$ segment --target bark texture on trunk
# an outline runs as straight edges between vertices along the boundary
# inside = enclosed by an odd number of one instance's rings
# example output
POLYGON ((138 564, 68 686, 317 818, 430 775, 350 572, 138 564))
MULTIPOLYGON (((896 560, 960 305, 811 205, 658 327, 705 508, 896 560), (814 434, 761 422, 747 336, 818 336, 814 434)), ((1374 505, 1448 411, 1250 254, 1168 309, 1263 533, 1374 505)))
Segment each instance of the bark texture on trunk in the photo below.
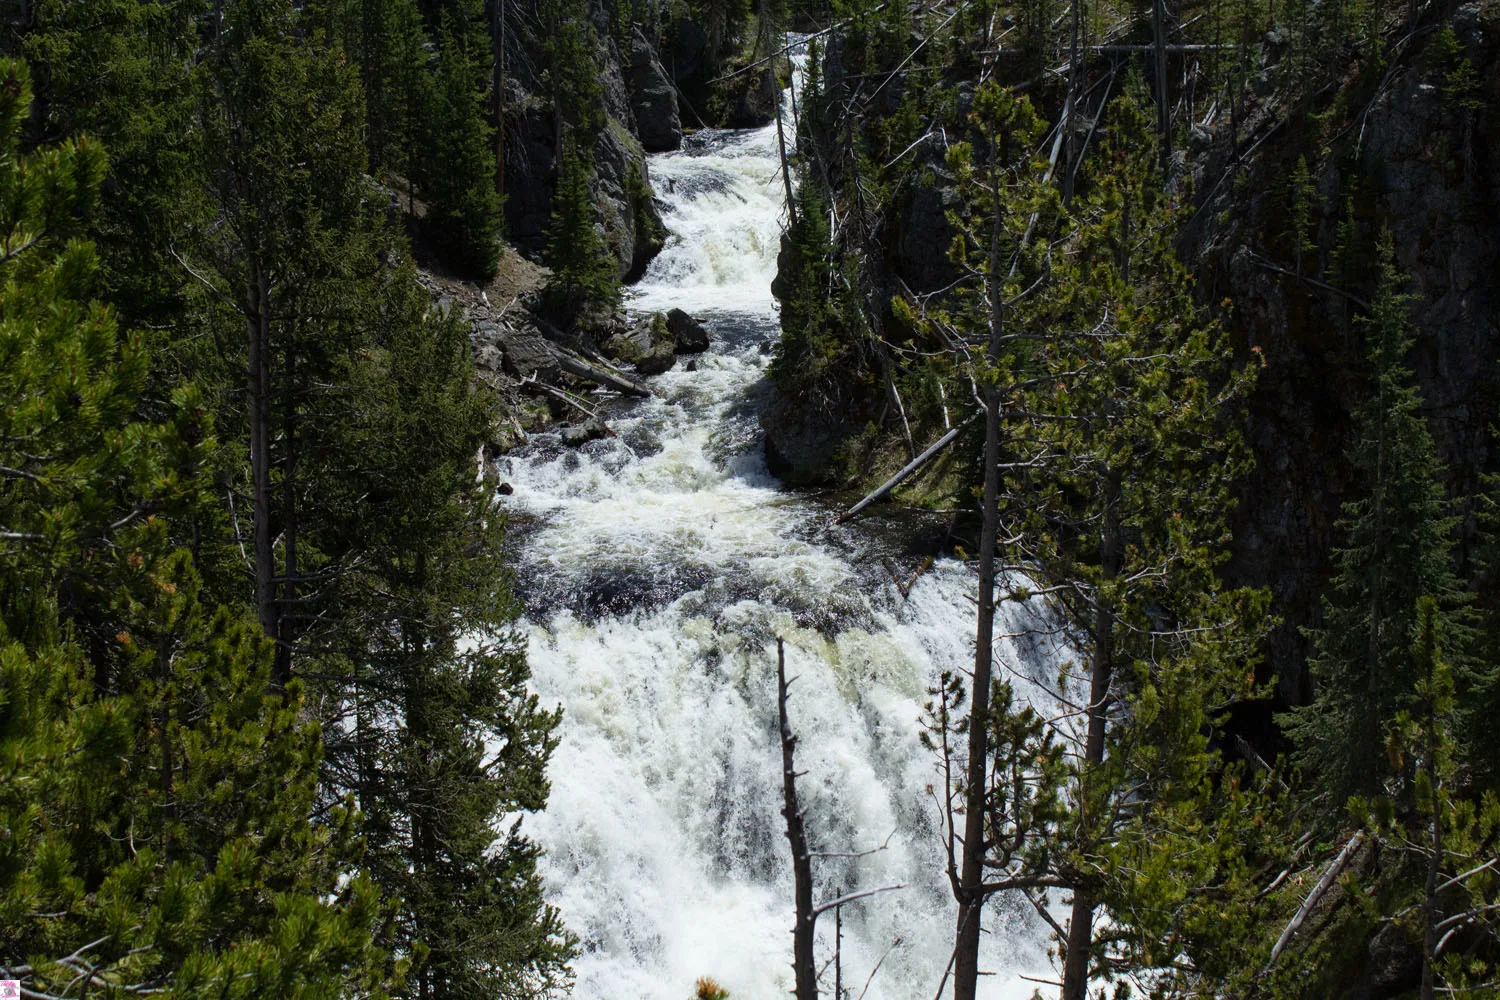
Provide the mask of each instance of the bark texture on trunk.
MULTIPOLYGON (((1090 695, 1087 710, 1088 725, 1083 766, 1083 787, 1080 799, 1086 810, 1089 802, 1089 771, 1103 761, 1114 656, 1112 623, 1113 611, 1101 593, 1097 598, 1091 639, 1093 650, 1090 668, 1090 695)), ((1060 1000, 1084 1000, 1087 994, 1092 940, 1092 926, 1097 899, 1088 887, 1075 887, 1066 946, 1060 1000)), ((1120 483, 1111 475, 1107 475, 1103 484, 1104 496, 1103 524, 1100 539, 1100 555, 1103 580, 1106 585, 1118 575, 1122 560, 1119 512, 1120 483)), ((1081 819, 1085 830, 1090 818, 1086 813, 1081 819)))
MULTIPOLYGON (((954 1000, 974 1000, 979 973, 978 957, 984 899, 984 865, 987 849, 984 819, 987 799, 988 721, 993 666, 995 557, 998 529, 999 462, 999 391, 991 374, 984 386, 985 425, 983 506, 979 544, 979 588, 975 654, 968 739, 964 839, 959 881, 954 967, 954 1000)), ((1004 301, 1002 276, 1002 224, 998 170, 992 157, 990 175, 994 214, 986 279, 989 308, 989 340, 986 356, 991 365, 998 361, 1004 318, 1004 301)))
POLYGON ((791 849, 793 863, 795 910, 794 943, 794 975, 796 1000, 817 1000, 818 992, 814 953, 816 911, 814 906, 810 855, 807 842, 804 821, 796 787, 795 752, 796 737, 790 727, 788 711, 788 692, 783 641, 778 637, 777 650, 778 709, 783 771, 784 816, 786 820, 786 833, 791 849))
POLYGON ((1169 165, 1172 150, 1171 117, 1168 91, 1165 0, 1153 0, 1153 28, 1155 52, 1155 72, 1158 108, 1158 126, 1160 135, 1163 170, 1169 165))

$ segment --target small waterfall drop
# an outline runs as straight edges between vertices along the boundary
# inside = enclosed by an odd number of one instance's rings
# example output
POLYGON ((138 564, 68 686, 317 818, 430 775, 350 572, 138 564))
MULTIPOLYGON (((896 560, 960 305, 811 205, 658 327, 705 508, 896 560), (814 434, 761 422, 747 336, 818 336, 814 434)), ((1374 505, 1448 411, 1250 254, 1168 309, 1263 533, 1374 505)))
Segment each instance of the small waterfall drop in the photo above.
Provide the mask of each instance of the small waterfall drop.
MULTIPOLYGON (((565 708, 549 808, 527 824, 547 852, 542 868, 549 894, 580 941, 575 995, 583 1000, 690 1000, 697 977, 712 976, 737 1000, 782 1000, 791 990, 792 875, 782 819, 775 693, 775 638, 786 638, 789 674, 798 676, 790 706, 810 833, 820 850, 853 852, 889 844, 875 855, 815 862, 819 897, 901 882, 908 887, 845 908, 842 956, 846 987, 855 998, 884 954, 869 1000, 933 997, 951 951, 955 909, 945 877, 933 790, 941 791, 934 757, 918 743, 920 708, 941 670, 961 670, 972 658, 974 573, 963 562, 940 558, 904 600, 892 585, 881 558, 918 560, 868 526, 826 530, 831 511, 781 487, 765 466, 756 410, 778 322, 769 287, 775 271, 784 201, 774 124, 756 131, 700 131, 681 151, 652 157, 651 173, 671 236, 632 295, 634 310, 682 308, 706 323, 714 344, 690 372, 683 363, 650 381, 655 398, 617 403, 607 416, 617 435, 571 450, 543 433, 501 462, 515 495, 508 497, 535 688, 544 702, 565 708)), ((1030 997, 1035 986, 1014 974, 1050 975, 1035 917, 1010 900, 990 903, 980 993, 988 1000, 1030 997)), ((1000 643, 1003 661, 1050 672, 1043 655, 1000 643)), ((819 922, 822 955, 832 957, 832 914, 819 922)))

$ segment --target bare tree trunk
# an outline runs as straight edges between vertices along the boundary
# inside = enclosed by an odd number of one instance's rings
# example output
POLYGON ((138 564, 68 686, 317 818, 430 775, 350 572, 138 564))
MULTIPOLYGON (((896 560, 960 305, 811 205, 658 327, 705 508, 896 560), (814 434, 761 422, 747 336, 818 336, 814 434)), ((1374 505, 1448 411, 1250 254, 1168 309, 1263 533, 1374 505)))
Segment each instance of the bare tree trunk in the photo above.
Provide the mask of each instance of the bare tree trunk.
MULTIPOLYGON (((1087 835, 1090 772, 1103 760, 1113 662, 1112 610, 1101 593, 1096 599, 1089 701, 1087 708, 1088 725, 1083 766, 1082 787, 1079 799, 1085 812, 1080 821, 1087 835)), ((1088 887, 1075 887, 1067 938, 1060 1000, 1086 1000, 1092 941, 1092 925, 1097 899, 1088 887)), ((1111 473, 1104 480, 1104 511, 1100 545, 1102 575, 1105 586, 1118 575, 1122 559, 1118 505, 1119 484, 1111 473)))
POLYGON ((274 576, 271 516, 272 493, 270 483, 270 367, 268 287, 263 265, 256 263, 247 290, 247 367, 249 404, 255 599, 258 620, 267 638, 276 639, 278 621, 274 576))
MULTIPOLYGON (((979 547, 979 592, 975 654, 969 726, 965 824, 959 884, 954 967, 954 1000, 974 1000, 978 977, 978 958, 984 897, 983 880, 986 852, 984 819, 987 796, 988 721, 993 664, 995 564, 995 551, 998 533, 999 458, 999 390, 992 377, 986 378, 983 393, 986 420, 983 501, 979 547)), ((991 152, 990 169, 993 221, 986 282, 989 305, 989 341, 986 358, 993 365, 998 359, 1004 319, 1003 306, 1000 186, 995 154, 991 152)))
POLYGON ((835 944, 834 963, 835 979, 834 1000, 843 1000, 841 943, 842 937, 841 907, 835 907, 835 944))
POLYGON ((796 209, 790 177, 787 152, 783 126, 782 104, 778 96, 776 103, 776 114, 777 136, 780 154, 781 170, 784 186, 789 223, 792 227, 797 225, 796 209))
POLYGON ((1166 30, 1165 0, 1153 0, 1153 25, 1155 53, 1155 71, 1158 107, 1158 125, 1161 141, 1162 166, 1164 170, 1168 167, 1172 151, 1171 120, 1167 75, 1166 30))
POLYGON ((503 196, 505 192, 505 106, 504 95, 506 66, 505 49, 506 33, 505 0, 493 0, 492 40, 494 69, 493 74, 492 107, 494 126, 495 188, 497 193, 503 196))
POLYGON ((786 820, 786 833, 791 849, 793 864, 795 909, 794 946, 795 1000, 817 1000, 818 991, 814 955, 814 935, 816 915, 813 899, 811 860, 806 838, 803 813, 800 807, 796 786, 797 774, 794 759, 796 737, 791 730, 788 713, 788 683, 786 677, 783 641, 778 637, 777 650, 778 708, 783 770, 784 816, 786 820))
POLYGON ((1076 141, 1077 131, 1074 122, 1074 110, 1081 84, 1083 51, 1081 44, 1081 0, 1072 0, 1072 17, 1068 91, 1063 114, 1060 121, 1068 130, 1066 153, 1063 172, 1063 183, 1062 196, 1064 204, 1070 203, 1073 197, 1076 162, 1079 154, 1076 141))

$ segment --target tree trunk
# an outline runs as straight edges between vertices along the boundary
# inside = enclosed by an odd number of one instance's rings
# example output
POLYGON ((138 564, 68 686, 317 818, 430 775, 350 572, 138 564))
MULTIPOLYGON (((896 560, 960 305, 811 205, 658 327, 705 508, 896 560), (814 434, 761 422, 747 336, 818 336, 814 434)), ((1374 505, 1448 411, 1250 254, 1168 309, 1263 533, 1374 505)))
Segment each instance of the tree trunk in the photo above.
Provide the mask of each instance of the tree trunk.
POLYGON ((503 196, 505 191, 505 111, 504 94, 506 63, 505 58, 506 22, 504 6, 506 0, 493 0, 493 15, 492 38, 494 69, 493 74, 492 109, 494 124, 495 189, 497 193, 503 196))
POLYGON ((1073 198, 1076 161, 1079 154, 1076 141, 1077 131, 1074 125, 1073 110, 1076 104, 1082 78, 1082 68, 1083 50, 1081 46, 1081 0, 1072 0, 1072 16, 1068 92, 1061 121, 1068 130, 1066 152, 1064 164, 1062 197, 1064 204, 1070 203, 1073 198))
MULTIPOLYGON (((1080 824, 1087 839, 1090 771, 1103 761, 1113 661, 1112 611, 1104 594, 1100 593, 1096 599, 1089 701, 1087 708, 1088 725, 1079 800, 1083 811, 1080 824)), ((1086 1000, 1092 941, 1092 923, 1097 900, 1093 891, 1086 887, 1075 887, 1067 938, 1060 1000, 1086 1000)), ((1120 485, 1111 474, 1104 481, 1104 507, 1100 549, 1103 587, 1118 575, 1122 559, 1118 505, 1120 485)))
MULTIPOLYGON (((986 426, 984 453, 983 505, 979 546, 979 593, 974 668, 969 726, 965 826, 959 884, 954 967, 954 1000, 974 1000, 979 972, 978 961, 984 893, 982 888, 987 848, 984 825, 987 798, 988 716, 993 663, 995 564, 995 551, 998 534, 999 457, 999 390, 992 377, 986 378, 983 392, 986 426)), ((1002 218, 998 169, 992 152, 990 169, 993 221, 986 282, 989 305, 989 341, 986 358, 993 365, 998 359, 1003 326, 1002 245, 1002 218)))
POLYGON ((287 351, 284 402, 285 439, 283 462, 282 503, 282 533, 283 541, 282 602, 278 609, 278 642, 274 663, 274 676, 284 685, 292 677, 292 660, 294 612, 296 607, 298 563, 297 559, 298 525, 295 483, 297 460, 296 433, 296 349, 293 343, 287 351))
POLYGON ((793 227, 797 226, 796 207, 790 178, 787 152, 783 126, 782 104, 778 96, 776 102, 776 121, 780 160, 788 214, 789 224, 793 227))
POLYGON ((816 916, 814 905, 810 855, 806 839, 803 815, 798 798, 794 757, 796 739, 791 730, 788 713, 788 683, 786 678, 783 640, 778 638, 777 650, 778 708, 782 755, 784 804, 783 813, 793 861, 795 912, 794 941, 795 1000, 818 1000, 816 968, 814 962, 814 935, 816 916))
POLYGON ((1436 925, 1438 917, 1437 900, 1437 888, 1442 856, 1442 840, 1439 778, 1436 766, 1438 743, 1435 695, 1435 650, 1427 650, 1427 699, 1426 740, 1424 769, 1427 773, 1431 797, 1431 813, 1429 831, 1429 855, 1427 861, 1423 914, 1424 931, 1423 958, 1420 989, 1420 1000, 1435 1000, 1436 925))
POLYGON ((1172 149, 1171 118, 1167 77, 1166 24, 1165 0, 1153 0, 1153 26, 1155 53, 1155 72, 1158 107, 1158 125, 1160 136, 1163 171, 1169 166, 1172 149))
POLYGON ((254 267, 247 293, 247 354, 255 593, 255 602, 258 620, 265 636, 276 639, 278 622, 274 581, 273 544, 271 517, 272 495, 270 481, 270 360, 269 331, 270 309, 266 276, 262 264, 254 267))

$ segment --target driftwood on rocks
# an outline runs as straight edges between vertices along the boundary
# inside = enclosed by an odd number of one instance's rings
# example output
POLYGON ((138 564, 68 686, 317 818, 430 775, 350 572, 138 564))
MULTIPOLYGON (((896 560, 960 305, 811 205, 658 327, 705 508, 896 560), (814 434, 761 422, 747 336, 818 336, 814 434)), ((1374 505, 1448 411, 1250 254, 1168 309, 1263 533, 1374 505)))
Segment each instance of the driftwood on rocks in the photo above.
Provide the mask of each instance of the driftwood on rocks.
POLYGON ((952 428, 913 460, 860 501, 837 518, 835 523, 842 523, 857 515, 872 503, 880 499, 928 462, 932 458, 955 440, 963 428, 975 418, 971 418, 952 428))
POLYGON ((554 344, 550 346, 560 368, 569 374, 594 384, 636 397, 648 397, 653 394, 649 388, 621 374, 608 371, 601 367, 586 361, 574 354, 554 344))
POLYGON ((532 375, 520 381, 520 388, 526 391, 534 392, 555 400, 584 414, 588 419, 595 419, 598 415, 597 410, 588 406, 581 398, 560 388, 538 380, 532 375))

